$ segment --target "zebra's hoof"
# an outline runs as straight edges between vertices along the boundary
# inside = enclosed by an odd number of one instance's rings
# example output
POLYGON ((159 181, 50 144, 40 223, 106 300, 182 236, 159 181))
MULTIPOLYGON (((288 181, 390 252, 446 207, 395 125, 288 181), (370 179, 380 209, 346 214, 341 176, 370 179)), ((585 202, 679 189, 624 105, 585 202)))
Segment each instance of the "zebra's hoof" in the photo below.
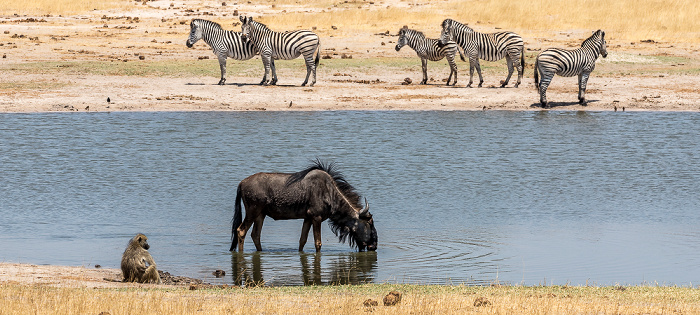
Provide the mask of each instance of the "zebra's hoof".
POLYGON ((218 85, 225 85, 225 80, 222 80, 218 82, 218 85))

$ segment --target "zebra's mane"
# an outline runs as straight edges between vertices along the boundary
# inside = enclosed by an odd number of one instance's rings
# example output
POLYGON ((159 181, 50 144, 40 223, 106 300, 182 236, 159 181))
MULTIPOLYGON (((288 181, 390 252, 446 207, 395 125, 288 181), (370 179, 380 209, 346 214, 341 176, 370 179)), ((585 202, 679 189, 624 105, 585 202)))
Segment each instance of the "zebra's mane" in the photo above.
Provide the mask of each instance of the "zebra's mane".
POLYGON ((193 19, 191 23, 198 23, 202 25, 207 25, 211 27, 217 28, 223 30, 223 29, 219 23, 208 20, 202 19, 193 19))
POLYGON ((581 45, 581 47, 585 47, 591 43, 596 43, 600 41, 604 35, 604 32, 601 30, 597 30, 597 31, 593 33, 590 37, 583 41, 583 42, 581 45))
POLYGON ((270 30, 269 27, 268 27, 264 24, 254 20, 251 20, 252 23, 258 28, 262 30, 270 30))
POLYGON ((466 29, 471 32, 474 32, 474 30, 467 25, 459 22, 455 20, 451 19, 448 18, 443 21, 442 25, 443 29, 447 23, 451 23, 453 24, 453 28, 462 28, 466 29))
POLYGON ((415 36, 415 38, 421 40, 426 38, 424 34, 420 31, 415 30, 411 29, 406 29, 406 32, 412 32, 415 36))

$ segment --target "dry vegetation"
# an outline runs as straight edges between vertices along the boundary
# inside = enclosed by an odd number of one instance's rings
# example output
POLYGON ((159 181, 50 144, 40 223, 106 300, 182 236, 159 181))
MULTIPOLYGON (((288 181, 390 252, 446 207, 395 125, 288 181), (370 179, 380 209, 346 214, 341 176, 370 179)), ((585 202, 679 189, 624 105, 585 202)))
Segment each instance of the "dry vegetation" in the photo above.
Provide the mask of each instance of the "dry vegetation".
POLYGON ((187 288, 157 289, 134 288, 125 289, 59 288, 42 285, 24 285, 4 283, 0 285, 0 308, 3 314, 101 314, 187 314, 362 314, 368 312, 383 314, 542 314, 693 314, 700 312, 700 289, 673 287, 569 287, 563 286, 535 287, 503 286, 481 287, 453 286, 377 285, 315 287, 236 288, 205 290, 192 290, 187 288), (382 297, 392 290, 402 292, 401 302, 395 306, 382 306, 382 297), (362 302, 368 299, 380 301, 378 306, 364 306, 362 302))

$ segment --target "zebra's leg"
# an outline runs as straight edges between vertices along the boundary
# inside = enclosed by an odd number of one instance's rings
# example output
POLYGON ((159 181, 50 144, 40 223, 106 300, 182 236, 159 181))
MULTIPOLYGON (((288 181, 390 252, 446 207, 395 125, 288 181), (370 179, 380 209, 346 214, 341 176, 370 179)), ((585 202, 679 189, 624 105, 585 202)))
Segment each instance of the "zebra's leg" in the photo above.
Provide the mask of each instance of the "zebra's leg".
POLYGON ((546 94, 547 89, 553 78, 554 74, 555 73, 547 72, 542 72, 540 68, 541 78, 541 80, 539 86, 540 102, 542 107, 544 108, 548 108, 549 106, 547 101, 546 94))
POLYGON ((585 92, 587 83, 590 73, 591 72, 582 72, 579 76, 579 95, 578 93, 579 104, 586 105, 587 101, 585 99, 585 92))
POLYGON ((508 74, 505 80, 503 81, 501 81, 501 88, 506 87, 511 77, 514 70, 513 63, 513 61, 508 53, 505 57, 506 58, 508 71, 508 74))
POLYGON ((225 54, 221 54, 219 55, 218 56, 218 60, 220 65, 221 77, 219 83, 218 81, 218 85, 224 85, 224 84, 226 80, 226 56, 225 54))
POLYGON ((270 82, 270 85, 276 85, 277 81, 278 81, 276 73, 276 68, 275 63, 273 58, 271 58, 271 62, 272 78, 270 82))
POLYGON ((454 81, 452 85, 456 85, 457 81, 457 67, 456 63, 454 59, 454 54, 452 55, 447 55, 446 58, 448 61, 450 68, 450 75, 448 78, 447 83, 446 85, 450 86, 450 80, 454 73, 454 81))
POLYGON ((477 57, 471 57, 470 55, 470 80, 467 86, 468 87, 472 88, 474 70, 478 61, 476 58, 477 57))
POLYGON ((475 67, 477 71, 479 78, 480 81, 478 87, 482 87, 483 82, 484 82, 481 71, 480 64, 478 59, 476 59, 476 65, 475 67))
POLYGON ((524 69, 524 50, 522 50, 518 56, 515 56, 514 60, 515 68, 517 69, 518 73, 518 77, 515 86, 517 88, 521 82, 522 80, 524 69))
MULTIPOLYGON (((301 85, 301 86, 305 86, 308 82, 310 76, 313 70, 315 72, 315 67, 313 59, 313 52, 308 56, 304 56, 307 72, 306 77, 304 81, 301 85)), ((315 82, 315 79, 314 81, 311 85, 312 87, 315 82)))
POLYGON ((427 84, 428 77, 427 76, 427 59, 425 58, 421 58, 422 68, 423 78, 420 84, 423 85, 427 84))
POLYGON ((261 81, 260 85, 269 85, 268 80, 267 82, 268 75, 271 70, 273 63, 273 59, 272 61, 271 55, 262 55, 261 53, 261 58, 263 62, 265 69, 265 74, 262 81, 261 81))

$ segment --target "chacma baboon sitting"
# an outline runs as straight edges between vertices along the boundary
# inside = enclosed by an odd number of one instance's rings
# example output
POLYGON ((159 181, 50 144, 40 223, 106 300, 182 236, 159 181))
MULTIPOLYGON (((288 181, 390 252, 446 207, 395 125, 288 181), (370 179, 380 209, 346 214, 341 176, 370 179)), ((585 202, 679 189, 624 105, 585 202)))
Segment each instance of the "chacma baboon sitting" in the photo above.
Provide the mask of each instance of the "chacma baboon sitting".
POLYGON ((143 234, 140 233, 130 240, 128 245, 123 254, 121 262, 121 268, 124 278, 124 282, 155 283, 160 284, 161 280, 156 267, 155 261, 147 250, 151 247, 147 242, 147 237, 143 234))

